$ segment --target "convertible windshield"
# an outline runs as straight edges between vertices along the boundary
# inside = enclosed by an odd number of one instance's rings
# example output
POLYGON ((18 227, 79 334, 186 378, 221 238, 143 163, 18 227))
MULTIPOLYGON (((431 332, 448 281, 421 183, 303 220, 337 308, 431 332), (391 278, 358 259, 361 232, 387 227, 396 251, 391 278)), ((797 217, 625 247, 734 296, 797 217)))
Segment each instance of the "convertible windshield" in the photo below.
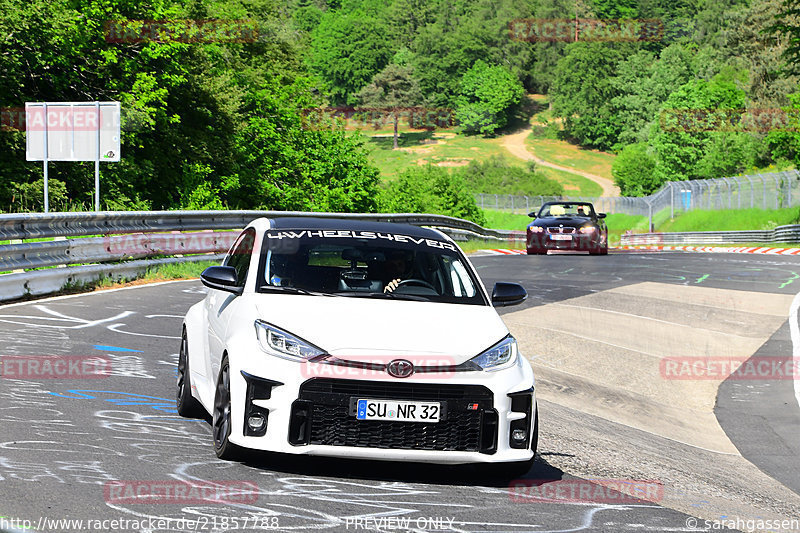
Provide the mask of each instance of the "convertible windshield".
POLYGON ((558 204, 545 204, 541 209, 538 216, 541 217, 554 217, 565 216, 569 217, 576 216, 583 216, 590 217, 594 215, 594 213, 592 205, 588 203, 560 203, 558 204))
POLYGON ((477 281, 455 246, 450 242, 408 235, 365 231, 341 230, 297 230, 278 229, 266 231, 262 248, 260 292, 291 292, 295 294, 333 294, 341 296, 473 304, 482 305, 488 304, 478 289, 477 281))

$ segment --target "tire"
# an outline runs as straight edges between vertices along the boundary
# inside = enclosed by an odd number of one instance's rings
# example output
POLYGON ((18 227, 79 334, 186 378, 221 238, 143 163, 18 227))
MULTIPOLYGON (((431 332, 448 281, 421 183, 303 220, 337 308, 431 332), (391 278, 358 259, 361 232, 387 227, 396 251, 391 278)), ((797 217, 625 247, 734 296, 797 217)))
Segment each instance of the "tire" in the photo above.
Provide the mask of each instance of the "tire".
POLYGON ((547 250, 528 249, 526 250, 528 255, 545 255, 547 254, 547 250))
POLYGON ((191 379, 189 366, 188 345, 186 330, 184 326, 182 333, 177 372, 177 383, 176 404, 178 415, 189 418, 203 418, 208 415, 205 410, 199 402, 192 396, 191 389, 191 379))
POLYGON ((229 437, 231 432, 232 422, 230 390, 230 366, 229 366, 227 355, 222 358, 215 394, 212 423, 212 432, 214 448, 217 457, 224 460, 236 460, 241 454, 241 448, 230 442, 229 437))

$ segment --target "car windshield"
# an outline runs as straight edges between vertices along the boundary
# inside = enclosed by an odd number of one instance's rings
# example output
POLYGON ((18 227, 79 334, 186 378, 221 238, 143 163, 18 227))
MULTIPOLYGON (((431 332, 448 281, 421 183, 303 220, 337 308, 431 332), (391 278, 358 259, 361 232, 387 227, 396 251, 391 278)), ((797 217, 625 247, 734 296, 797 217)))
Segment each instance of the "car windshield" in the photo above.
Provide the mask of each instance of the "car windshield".
POLYGON ((569 217, 576 216, 585 216, 589 217, 594 215, 592 204, 582 203, 565 203, 563 204, 546 204, 542 207, 538 216, 541 217, 556 217, 565 216, 569 217))
POLYGON ((401 234, 347 230, 305 230, 278 229, 266 231, 261 261, 259 287, 259 292, 287 292, 297 294, 320 294, 355 297, 397 299, 484 305, 488 304, 479 290, 477 281, 455 245, 450 242, 401 234))

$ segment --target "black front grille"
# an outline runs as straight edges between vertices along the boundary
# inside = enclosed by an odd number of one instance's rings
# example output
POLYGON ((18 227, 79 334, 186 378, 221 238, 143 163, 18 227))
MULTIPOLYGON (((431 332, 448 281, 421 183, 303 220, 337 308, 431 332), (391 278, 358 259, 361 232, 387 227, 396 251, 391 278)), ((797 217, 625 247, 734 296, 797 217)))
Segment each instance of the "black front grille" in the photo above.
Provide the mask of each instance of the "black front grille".
POLYGON ((493 407, 493 396, 490 390, 481 386, 428 384, 329 379, 314 378, 301 385, 299 399, 293 406, 289 440, 294 445, 306 444, 401 449, 495 452, 497 440, 497 414, 493 407), (444 418, 437 423, 374 421, 356 420, 352 407, 352 400, 359 398, 423 401, 437 401, 443 404, 444 418))

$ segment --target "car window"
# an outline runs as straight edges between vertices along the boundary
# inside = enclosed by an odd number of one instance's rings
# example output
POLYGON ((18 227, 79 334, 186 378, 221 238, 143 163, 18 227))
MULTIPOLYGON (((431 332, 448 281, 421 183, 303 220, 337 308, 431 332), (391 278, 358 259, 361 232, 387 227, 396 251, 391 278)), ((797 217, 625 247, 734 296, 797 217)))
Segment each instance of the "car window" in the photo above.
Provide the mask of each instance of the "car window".
POLYGON ((574 203, 570 204, 545 204, 541 209, 539 217, 581 216, 594 217, 594 212, 592 204, 581 203, 574 203))
POLYGON ((476 304, 489 304, 481 292, 474 273, 464 260, 459 249, 451 242, 411 236, 346 230, 327 231, 303 230, 270 230, 265 235, 259 290, 274 291, 274 287, 285 287, 345 296, 364 297, 388 295, 440 302, 476 304))
POLYGON ((231 253, 227 256, 224 265, 233 267, 236 271, 237 275, 237 286, 243 287, 246 281, 254 244, 256 231, 252 228, 248 228, 240 236, 234 246, 231 253))
POLYGON ((471 297, 475 295, 476 289, 471 280, 464 266, 460 260, 449 257, 443 259, 448 268, 449 268, 452 286, 455 294, 460 297, 462 296, 471 297))

